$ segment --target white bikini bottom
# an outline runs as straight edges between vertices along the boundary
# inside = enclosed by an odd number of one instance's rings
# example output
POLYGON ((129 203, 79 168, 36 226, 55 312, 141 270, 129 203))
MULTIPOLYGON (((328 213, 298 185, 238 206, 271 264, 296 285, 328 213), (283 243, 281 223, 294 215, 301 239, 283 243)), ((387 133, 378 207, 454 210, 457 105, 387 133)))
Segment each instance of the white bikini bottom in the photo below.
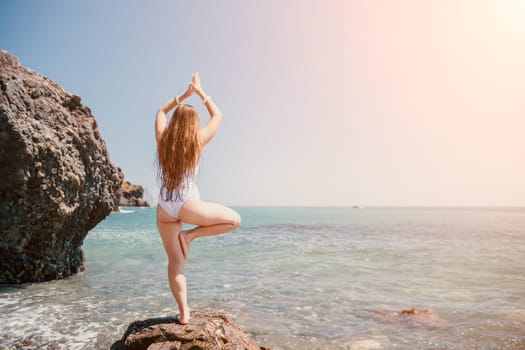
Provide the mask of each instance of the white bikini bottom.
POLYGON ((165 188, 162 188, 159 194, 158 203, 165 212, 172 217, 177 218, 182 207, 187 200, 195 198, 199 199, 200 195, 199 191, 196 185, 194 184, 186 189, 180 193, 181 197, 175 200, 175 193, 172 197, 173 199, 169 201, 166 201, 162 198, 166 198, 166 194, 167 192, 165 188))

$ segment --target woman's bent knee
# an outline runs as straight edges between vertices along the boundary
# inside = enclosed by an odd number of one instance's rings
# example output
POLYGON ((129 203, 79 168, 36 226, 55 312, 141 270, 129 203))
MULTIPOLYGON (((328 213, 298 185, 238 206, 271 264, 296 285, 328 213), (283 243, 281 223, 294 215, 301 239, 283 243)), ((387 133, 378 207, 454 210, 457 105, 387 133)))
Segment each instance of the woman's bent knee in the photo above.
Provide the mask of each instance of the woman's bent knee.
POLYGON ((241 223, 241 216, 235 211, 233 211, 234 215, 233 213, 230 223, 233 227, 233 229, 235 229, 239 227, 241 223))

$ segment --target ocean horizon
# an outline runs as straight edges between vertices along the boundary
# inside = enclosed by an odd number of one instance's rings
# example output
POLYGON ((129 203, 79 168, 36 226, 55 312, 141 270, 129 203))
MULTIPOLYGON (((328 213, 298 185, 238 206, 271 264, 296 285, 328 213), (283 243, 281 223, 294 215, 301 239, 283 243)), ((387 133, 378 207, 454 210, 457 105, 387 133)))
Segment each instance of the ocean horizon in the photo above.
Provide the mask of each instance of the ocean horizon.
MULTIPOLYGON (((234 207, 242 216, 242 227, 228 234, 200 239, 192 243, 186 267, 189 306, 194 310, 224 312, 260 345, 278 349, 519 349, 525 348, 525 211, 525 207, 490 207, 468 206, 436 207, 384 206, 355 208, 351 206, 244 206, 234 207), (419 315, 403 315, 402 310, 419 309, 419 315)), ((66 279, 41 283, 0 286, 0 350, 32 342, 36 348, 71 349, 106 349, 121 337, 129 323, 134 320, 160 316, 175 316, 178 311, 168 286, 166 272, 167 259, 155 225, 155 208, 125 207, 123 213, 112 213, 89 233, 83 243, 86 271, 66 279)))

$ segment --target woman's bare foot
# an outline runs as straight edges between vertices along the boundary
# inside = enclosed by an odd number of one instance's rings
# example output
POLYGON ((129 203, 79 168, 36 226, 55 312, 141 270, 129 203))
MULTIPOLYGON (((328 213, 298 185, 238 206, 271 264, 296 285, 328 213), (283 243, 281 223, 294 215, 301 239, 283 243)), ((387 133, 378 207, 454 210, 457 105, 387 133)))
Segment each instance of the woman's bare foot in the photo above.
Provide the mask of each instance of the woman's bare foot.
POLYGON ((180 313, 177 317, 178 322, 182 325, 185 325, 189 323, 190 318, 190 314, 189 309, 186 313, 185 311, 183 316, 182 317, 180 313))
POLYGON ((190 243, 187 236, 187 232, 185 231, 180 231, 179 236, 179 240, 184 258, 185 260, 187 257, 188 253, 189 243, 190 243))

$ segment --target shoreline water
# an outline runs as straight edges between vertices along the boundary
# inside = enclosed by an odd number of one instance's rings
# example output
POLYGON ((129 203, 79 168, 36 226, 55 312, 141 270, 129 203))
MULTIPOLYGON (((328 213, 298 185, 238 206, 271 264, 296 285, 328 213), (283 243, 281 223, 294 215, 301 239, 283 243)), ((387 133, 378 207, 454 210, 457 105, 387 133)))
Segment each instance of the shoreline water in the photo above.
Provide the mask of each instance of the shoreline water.
MULTIPOLYGON (((525 210, 517 209, 430 210, 390 208, 343 208, 237 207, 243 218, 243 225, 235 232, 194 242, 192 246, 186 272, 188 280, 190 306, 195 310, 224 311, 261 345, 276 349, 349 349, 352 343, 368 341, 383 348, 426 349, 522 349, 524 344, 525 310, 519 306, 525 291, 525 278, 519 274, 524 270, 525 242, 525 210), (444 322, 437 327, 412 327, 401 322, 388 322, 388 311, 413 307, 429 309, 444 322)), ((154 223, 154 208, 138 208, 134 213, 112 214, 89 233, 83 247, 86 257, 86 271, 79 275, 59 281, 0 288, 0 332, 5 337, 0 347, 11 347, 14 340, 35 339, 56 348, 81 349, 103 348, 120 337, 126 326, 135 319, 177 314, 165 277, 166 260, 154 223)))

